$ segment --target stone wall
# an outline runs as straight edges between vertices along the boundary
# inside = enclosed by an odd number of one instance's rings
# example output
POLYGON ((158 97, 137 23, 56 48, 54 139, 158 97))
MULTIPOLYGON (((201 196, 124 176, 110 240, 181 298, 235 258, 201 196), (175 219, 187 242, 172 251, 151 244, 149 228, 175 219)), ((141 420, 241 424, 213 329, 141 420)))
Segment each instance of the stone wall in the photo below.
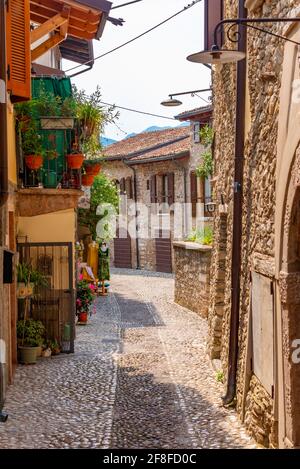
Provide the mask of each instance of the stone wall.
POLYGON ((197 313, 203 318, 207 318, 209 301, 210 279, 211 247, 201 245, 197 243, 187 242, 173 242, 175 262, 175 302, 197 313))
MULTIPOLYGON (((243 199, 243 218, 239 345, 237 388, 237 411, 242 416, 246 416, 245 421, 251 433, 265 446, 276 445, 276 433, 277 423, 274 414, 274 401, 247 366, 251 283, 251 273, 254 257, 261 257, 259 269, 263 273, 269 270, 269 264, 274 260, 276 171, 279 101, 281 82, 284 42, 264 33, 247 29, 248 34, 247 77, 246 130, 243 199), (263 255, 268 259, 264 265, 263 255)), ((232 233, 234 146, 236 106, 236 66, 229 64, 214 67, 213 76, 213 104, 214 110, 213 125, 215 133, 215 150, 214 154, 216 183, 215 196, 217 204, 226 204, 227 220, 227 235, 226 252, 223 251, 226 268, 224 275, 224 265, 220 261, 219 253, 224 242, 218 235, 222 230, 222 210, 216 213, 214 228, 216 235, 212 265, 212 281, 213 287, 209 313, 210 333, 209 341, 211 356, 221 355, 224 372, 227 377, 228 362, 229 326, 231 307, 231 281, 232 233), (217 285, 220 285, 220 275, 224 276, 221 297, 217 285)), ((299 0, 273 1, 247 0, 248 16, 259 17, 273 17, 296 16, 299 0)), ((225 0, 225 17, 236 17, 238 1, 225 0)), ((283 35, 286 24, 270 24, 267 29, 283 35)), ((233 48, 233 44, 228 42, 224 47, 233 48)))

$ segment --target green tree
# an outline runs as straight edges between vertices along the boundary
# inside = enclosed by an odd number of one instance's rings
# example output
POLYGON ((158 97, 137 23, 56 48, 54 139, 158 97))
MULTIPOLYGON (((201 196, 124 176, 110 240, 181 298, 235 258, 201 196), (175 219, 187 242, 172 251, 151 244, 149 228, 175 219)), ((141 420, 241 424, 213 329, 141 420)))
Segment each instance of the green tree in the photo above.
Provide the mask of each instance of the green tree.
POLYGON ((105 210, 102 215, 97 215, 97 209, 99 205, 106 204, 110 204, 115 210, 117 214, 119 206, 119 192, 115 184, 106 176, 102 172, 99 175, 95 177, 93 185, 91 188, 90 207, 89 209, 79 209, 78 213, 79 221, 80 225, 88 227, 93 239, 96 240, 97 236, 96 228, 99 221, 101 221, 109 212, 105 210))

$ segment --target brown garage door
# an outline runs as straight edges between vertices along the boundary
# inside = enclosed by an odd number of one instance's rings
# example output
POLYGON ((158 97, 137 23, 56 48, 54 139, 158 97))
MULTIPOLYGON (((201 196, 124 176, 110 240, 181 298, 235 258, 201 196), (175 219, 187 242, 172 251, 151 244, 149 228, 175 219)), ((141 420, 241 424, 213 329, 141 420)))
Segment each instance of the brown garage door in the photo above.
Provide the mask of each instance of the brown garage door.
POLYGON ((172 271, 172 252, 171 239, 169 238, 165 238, 159 237, 161 238, 156 238, 156 269, 158 272, 162 272, 171 273, 172 271))
POLYGON ((120 268, 132 268, 131 247, 131 239, 128 233, 126 238, 119 237, 119 233, 117 233, 117 237, 114 240, 114 263, 115 267, 120 268))

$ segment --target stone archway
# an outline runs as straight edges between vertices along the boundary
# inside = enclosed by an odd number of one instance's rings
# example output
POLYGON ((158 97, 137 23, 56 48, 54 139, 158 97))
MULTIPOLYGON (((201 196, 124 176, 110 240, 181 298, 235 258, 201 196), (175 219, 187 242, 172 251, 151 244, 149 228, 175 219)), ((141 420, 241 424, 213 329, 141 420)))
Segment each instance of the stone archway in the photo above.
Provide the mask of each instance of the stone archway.
POLYGON ((300 363, 295 362, 293 353, 295 349, 293 346, 295 340, 300 340, 300 144, 295 155, 294 162, 290 174, 290 178, 287 193, 283 223, 281 269, 279 275, 279 286, 281 309, 281 315, 283 375, 283 389, 285 416, 285 446, 300 447, 300 363))

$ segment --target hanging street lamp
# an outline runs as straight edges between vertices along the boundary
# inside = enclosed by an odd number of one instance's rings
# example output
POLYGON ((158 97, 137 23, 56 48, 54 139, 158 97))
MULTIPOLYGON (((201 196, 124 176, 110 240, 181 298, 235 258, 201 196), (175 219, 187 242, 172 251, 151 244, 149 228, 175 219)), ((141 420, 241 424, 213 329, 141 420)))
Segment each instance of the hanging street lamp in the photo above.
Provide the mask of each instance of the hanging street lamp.
POLYGON ((174 100, 174 96, 190 95, 193 96, 197 95, 197 93, 208 92, 212 91, 211 90, 211 88, 207 88, 209 89, 196 90, 178 93, 176 93, 170 94, 168 99, 161 102, 161 105, 168 107, 172 107, 179 106, 183 104, 180 100, 179 100, 175 98, 174 100))

